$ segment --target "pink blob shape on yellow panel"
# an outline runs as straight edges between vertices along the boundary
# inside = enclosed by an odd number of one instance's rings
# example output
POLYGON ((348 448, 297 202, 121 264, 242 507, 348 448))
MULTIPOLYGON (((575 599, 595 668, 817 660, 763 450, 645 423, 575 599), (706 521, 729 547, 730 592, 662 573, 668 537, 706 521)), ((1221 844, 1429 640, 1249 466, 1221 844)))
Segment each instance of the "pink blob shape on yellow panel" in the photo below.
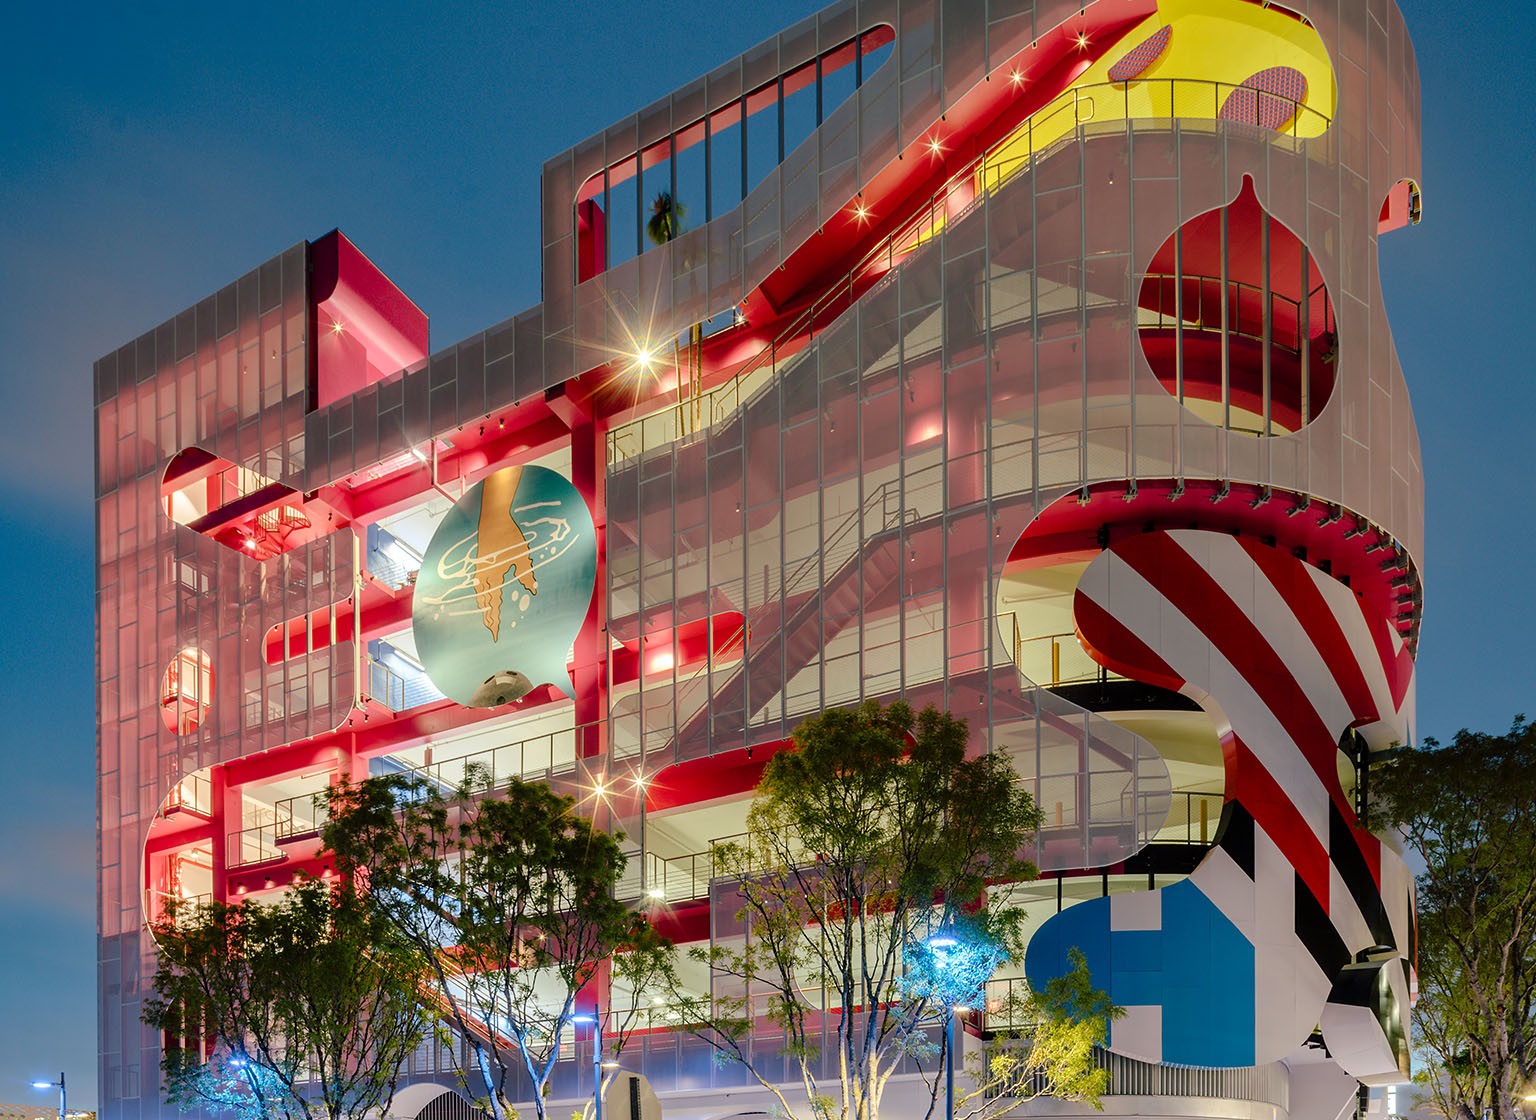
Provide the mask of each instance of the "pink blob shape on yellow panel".
POLYGON ((1295 115, 1298 107, 1306 99, 1308 84, 1305 75, 1293 67, 1279 66, 1262 70, 1250 76, 1226 98, 1219 113, 1220 119, 1252 124, 1274 130, 1282 129, 1295 115))
POLYGON ((1108 79, 1112 82, 1125 82, 1136 78, 1152 65, 1164 52, 1171 40, 1172 25, 1165 25, 1120 58, 1108 71, 1108 79))

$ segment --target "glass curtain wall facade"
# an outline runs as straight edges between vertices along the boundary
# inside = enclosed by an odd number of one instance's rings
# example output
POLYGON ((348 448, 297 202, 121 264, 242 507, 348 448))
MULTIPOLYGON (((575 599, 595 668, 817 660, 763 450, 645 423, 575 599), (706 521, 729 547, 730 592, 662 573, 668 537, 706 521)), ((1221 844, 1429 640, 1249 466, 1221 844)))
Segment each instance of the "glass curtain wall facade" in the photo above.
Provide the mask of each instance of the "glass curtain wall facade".
MULTIPOLYGON (((109 1118, 159 1114, 159 1040, 138 1022, 155 951, 146 927, 173 898, 264 898, 330 868, 317 840, 327 785, 406 770, 453 782, 473 763, 558 784, 640 789, 609 809, 636 845, 624 889, 682 943, 740 936, 708 858, 711 841, 737 833, 760 768, 808 713, 863 700, 931 702, 968 719, 975 750, 1007 752, 1042 808, 1028 978, 1048 979, 1077 944, 1127 1015, 1109 1040, 1112 1113, 1148 1096, 1223 1098, 1278 1115, 1336 1116, 1356 1086, 1403 1079, 1411 979, 1411 877, 1360 817, 1371 752, 1411 739, 1423 524, 1418 437, 1379 290, 1377 237, 1419 220, 1418 88, 1412 48, 1395 5, 1349 0, 1281 7, 1238 0, 879 1, 837 4, 544 164, 543 304, 430 354, 424 315, 340 233, 297 246, 97 363, 102 1096, 109 1118), (592 596, 560 609, 512 591, 485 622, 570 644, 564 671, 478 661, 469 641, 445 645, 423 613, 444 525, 500 487, 552 487, 591 518, 592 596), (678 220, 663 238, 646 232, 664 190, 678 220)), ((666 1103, 747 1084, 661 1017, 634 1052, 666 1103)), ((560 1100, 590 1093, 590 1061, 574 1045, 557 1081, 560 1100)), ((424 1046, 408 1079, 444 1083, 454 1056, 424 1046)))

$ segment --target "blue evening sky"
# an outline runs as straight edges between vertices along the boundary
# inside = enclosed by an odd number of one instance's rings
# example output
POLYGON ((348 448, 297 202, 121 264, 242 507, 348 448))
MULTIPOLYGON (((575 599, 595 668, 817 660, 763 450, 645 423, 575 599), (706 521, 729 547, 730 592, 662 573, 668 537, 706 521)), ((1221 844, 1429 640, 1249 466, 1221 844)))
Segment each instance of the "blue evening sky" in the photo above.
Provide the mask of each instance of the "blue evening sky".
MULTIPOLYGON (((0 101, 0 557, 25 576, 0 603, 0 777, 7 790, 0 831, 0 1101, 39 1099, 27 1082, 66 1068, 78 1107, 96 1104, 91 447, 91 362, 295 242, 340 227, 430 314, 435 349, 537 302, 540 162, 820 7, 818 0, 721 5, 711 0, 611 0, 605 3, 415 4, 384 0, 368 5, 14 5, 7 15, 0 101)), ((1421 732, 1445 737, 1462 725, 1496 731, 1533 704, 1527 648, 1536 618, 1529 591, 1536 370, 1525 313, 1536 246, 1536 161, 1530 139, 1536 9, 1506 0, 1468 6, 1403 0, 1419 56, 1424 91, 1425 222, 1383 240, 1382 269, 1399 350, 1414 397, 1428 481, 1425 624, 1418 671, 1421 732)))

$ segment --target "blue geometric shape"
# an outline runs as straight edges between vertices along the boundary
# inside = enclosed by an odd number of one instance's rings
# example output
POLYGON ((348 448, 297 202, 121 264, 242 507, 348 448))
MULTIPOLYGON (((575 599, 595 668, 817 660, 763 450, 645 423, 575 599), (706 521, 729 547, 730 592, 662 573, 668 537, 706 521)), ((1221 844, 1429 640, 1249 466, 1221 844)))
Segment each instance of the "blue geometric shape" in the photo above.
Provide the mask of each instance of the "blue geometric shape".
POLYGON ((1162 1027, 1160 1056, 1163 1062, 1210 1067, 1252 1066, 1255 1059, 1255 946, 1190 879, 1161 890, 1162 929, 1111 931, 1109 897, 1081 902, 1049 918, 1029 942, 1025 965, 1029 984, 1038 991, 1068 970, 1068 950, 1074 946, 1084 953, 1094 985, 1107 991, 1112 1001, 1122 1007, 1160 1006, 1162 1027))

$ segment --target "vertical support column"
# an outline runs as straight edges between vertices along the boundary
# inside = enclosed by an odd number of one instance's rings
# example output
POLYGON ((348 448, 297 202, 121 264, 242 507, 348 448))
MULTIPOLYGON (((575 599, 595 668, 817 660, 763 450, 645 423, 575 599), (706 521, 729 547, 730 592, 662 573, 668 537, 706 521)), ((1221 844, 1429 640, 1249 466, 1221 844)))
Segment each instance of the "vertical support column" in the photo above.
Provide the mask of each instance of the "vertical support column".
POLYGON ((591 509, 595 529, 597 557, 596 580, 592 602, 574 643, 573 677, 575 684, 574 711, 578 757, 591 758, 607 755, 607 699, 609 647, 606 625, 606 548, 605 437, 603 419, 594 416, 587 402, 574 402, 562 392, 563 401, 572 405, 566 418, 570 426, 572 483, 591 509))
POLYGON ((229 786, 226 765, 215 765, 210 772, 210 813, 213 838, 211 895, 216 902, 230 902, 228 882, 230 869, 229 852, 230 837, 238 830, 243 821, 239 788, 229 786))
POLYGON ((364 589, 364 543, 363 538, 366 528, 361 526, 353 526, 350 533, 353 558, 350 632, 349 636, 353 646, 354 688, 354 709, 363 710, 371 693, 371 665, 367 658, 362 636, 361 615, 362 598, 364 589))

